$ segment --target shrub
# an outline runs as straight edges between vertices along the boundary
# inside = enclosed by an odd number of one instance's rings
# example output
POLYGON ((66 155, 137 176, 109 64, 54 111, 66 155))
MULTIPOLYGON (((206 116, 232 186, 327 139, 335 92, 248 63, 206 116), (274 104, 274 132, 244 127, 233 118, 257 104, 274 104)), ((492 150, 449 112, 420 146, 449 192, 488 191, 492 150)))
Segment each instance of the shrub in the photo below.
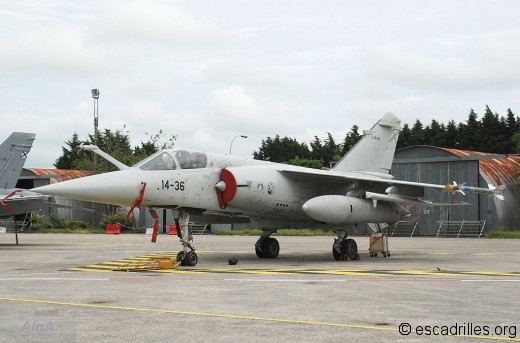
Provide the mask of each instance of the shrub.
POLYGON ((131 227, 132 225, 133 224, 129 221, 127 222, 125 216, 126 218, 126 213, 122 212, 118 212, 114 214, 107 214, 103 215, 101 220, 99 223, 99 227, 104 229, 105 228, 107 224, 113 224, 117 223, 121 224, 126 227, 131 227))
POLYGON ((48 216, 41 216, 33 215, 31 218, 31 229, 35 230, 42 229, 63 229, 67 227, 66 221, 62 218, 55 214, 52 214, 48 216))
POLYGON ((67 228, 72 229, 87 229, 92 226, 88 223, 82 220, 72 220, 66 222, 67 226, 67 228))

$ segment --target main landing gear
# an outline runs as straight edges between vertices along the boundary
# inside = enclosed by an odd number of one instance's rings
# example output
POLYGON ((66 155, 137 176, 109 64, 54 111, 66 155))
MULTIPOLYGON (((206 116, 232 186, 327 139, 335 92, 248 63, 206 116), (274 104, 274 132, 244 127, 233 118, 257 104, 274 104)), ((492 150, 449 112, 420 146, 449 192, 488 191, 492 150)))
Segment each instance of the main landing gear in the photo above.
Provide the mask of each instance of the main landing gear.
POLYGON ((177 228, 178 236, 183 247, 183 249, 177 255, 176 261, 181 263, 181 266, 195 266, 198 261, 198 257, 196 253, 194 248, 191 243, 193 239, 189 229, 189 213, 185 210, 174 210, 174 218, 177 228))
POLYGON ((347 238, 347 231, 336 231, 338 238, 335 239, 332 249, 333 256, 335 260, 339 261, 352 260, 359 260, 357 244, 353 239, 347 238))
MULTIPOLYGON (((357 244, 353 239, 347 238, 347 231, 337 231, 338 238, 335 239, 332 249, 334 259, 338 261, 355 260, 359 260, 357 244)), ((276 229, 265 229, 255 245, 255 249, 256 255, 260 258, 274 258, 278 257, 280 249, 279 242, 274 238, 269 237, 276 232, 276 229)))
POLYGON ((270 235, 276 232, 276 230, 264 230, 261 236, 258 240, 255 245, 255 249, 256 255, 260 258, 275 258, 279 255, 280 247, 279 242, 275 238, 271 238, 270 235))

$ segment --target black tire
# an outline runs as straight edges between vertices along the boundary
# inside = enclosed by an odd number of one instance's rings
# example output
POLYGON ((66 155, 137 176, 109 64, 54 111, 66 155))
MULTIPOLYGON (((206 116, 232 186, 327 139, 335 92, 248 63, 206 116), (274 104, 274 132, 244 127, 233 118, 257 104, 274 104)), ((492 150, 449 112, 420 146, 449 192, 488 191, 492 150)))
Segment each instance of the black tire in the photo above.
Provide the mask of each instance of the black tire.
POLYGON ((278 241, 274 238, 269 238, 264 242, 263 247, 263 256, 266 258, 274 258, 278 257, 280 249, 280 246, 278 241))
POLYGON ((333 245, 332 249, 332 253, 335 260, 338 261, 342 260, 342 254, 336 251, 336 250, 333 245))
POLYGON ((264 254, 264 250, 260 250, 259 248, 255 246, 255 251, 258 258, 265 258, 264 254))
POLYGON ((333 246, 332 250, 334 259, 337 261, 344 261, 348 259, 348 257, 346 253, 346 241, 344 241, 340 243, 340 252, 337 251, 333 246))
POLYGON ((342 244, 342 253, 343 253, 351 260, 355 260, 358 253, 357 243, 352 239, 348 239, 342 244), (344 249, 343 248, 344 245, 344 249))
POLYGON ((185 266, 194 266, 196 265, 198 261, 198 257, 195 251, 189 251, 186 255, 184 259, 185 266))
POLYGON ((185 266, 185 253, 184 251, 180 251, 177 255, 176 260, 177 262, 181 262, 181 266, 185 266))

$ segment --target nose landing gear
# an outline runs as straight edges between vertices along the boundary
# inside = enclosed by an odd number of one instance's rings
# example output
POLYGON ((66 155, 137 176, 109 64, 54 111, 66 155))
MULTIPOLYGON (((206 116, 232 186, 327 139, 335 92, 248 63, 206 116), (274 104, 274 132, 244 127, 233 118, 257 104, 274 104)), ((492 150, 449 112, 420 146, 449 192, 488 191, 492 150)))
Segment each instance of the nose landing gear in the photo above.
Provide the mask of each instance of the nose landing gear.
POLYGON ((255 245, 255 249, 256 255, 260 258, 275 258, 279 256, 280 246, 278 240, 269 236, 277 231, 275 230, 264 230, 261 237, 258 240, 255 245))
POLYGON ((347 235, 346 231, 337 231, 338 238, 335 239, 332 249, 332 253, 335 260, 339 261, 352 260, 359 260, 359 256, 358 251, 357 244, 354 239, 348 238, 347 240, 347 235))
POLYGON ((189 229, 189 213, 185 210, 174 210, 174 218, 176 225, 178 229, 178 235, 183 248, 177 255, 176 262, 181 262, 181 266, 195 266, 198 261, 198 257, 196 253, 194 248, 191 243, 193 239, 189 229))

